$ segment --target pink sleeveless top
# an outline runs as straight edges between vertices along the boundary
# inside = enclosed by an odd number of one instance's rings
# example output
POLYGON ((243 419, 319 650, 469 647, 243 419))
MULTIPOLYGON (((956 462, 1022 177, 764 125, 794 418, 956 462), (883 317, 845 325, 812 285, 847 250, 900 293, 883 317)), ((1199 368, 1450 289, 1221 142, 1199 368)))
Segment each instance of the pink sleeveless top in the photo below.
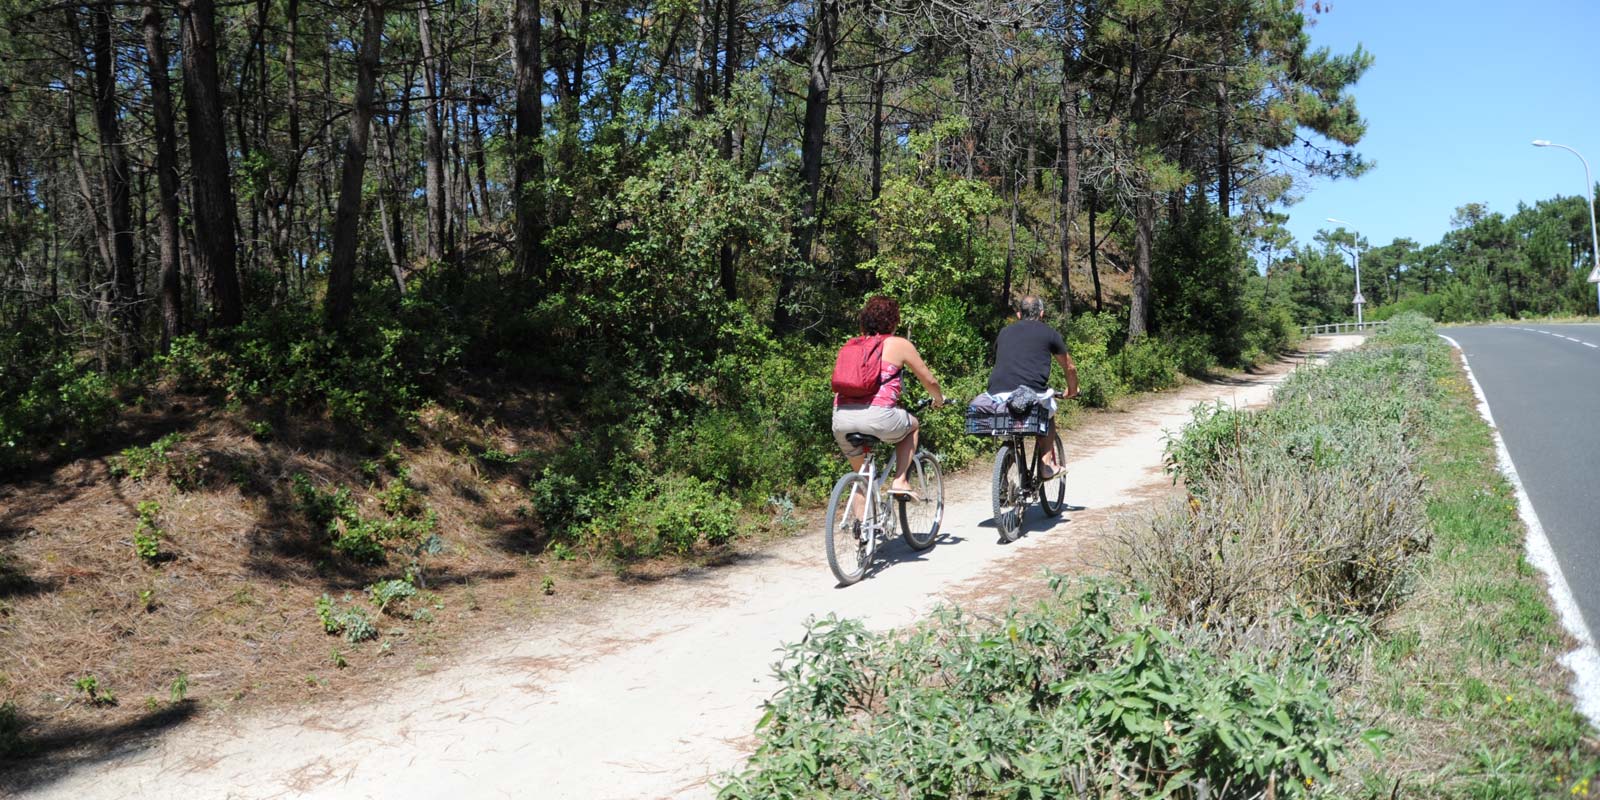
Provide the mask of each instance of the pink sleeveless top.
POLYGON ((881 360, 879 377, 880 383, 878 391, 871 401, 870 406, 892 408, 896 406, 902 390, 902 367, 881 360))

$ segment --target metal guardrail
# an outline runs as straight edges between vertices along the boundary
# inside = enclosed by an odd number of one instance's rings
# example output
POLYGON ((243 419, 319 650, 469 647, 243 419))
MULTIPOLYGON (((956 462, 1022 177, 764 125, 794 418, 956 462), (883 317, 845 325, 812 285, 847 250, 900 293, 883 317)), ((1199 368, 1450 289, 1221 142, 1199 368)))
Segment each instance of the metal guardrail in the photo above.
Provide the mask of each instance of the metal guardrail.
POLYGON ((1301 332, 1306 335, 1328 335, 1361 333, 1389 326, 1389 321, 1346 322, 1316 325, 1301 326, 1301 332))

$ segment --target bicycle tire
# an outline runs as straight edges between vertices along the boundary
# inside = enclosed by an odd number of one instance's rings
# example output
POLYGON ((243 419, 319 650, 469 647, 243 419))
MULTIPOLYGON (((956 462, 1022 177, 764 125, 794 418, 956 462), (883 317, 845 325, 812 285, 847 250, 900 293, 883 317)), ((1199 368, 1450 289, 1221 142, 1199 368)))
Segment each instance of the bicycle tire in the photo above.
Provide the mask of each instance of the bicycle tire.
POLYGON ((1011 543, 1021 537, 1023 507, 1020 502, 1022 490, 1015 454, 1011 444, 1002 445, 996 455, 992 483, 992 500, 993 520, 1002 542, 1011 543))
POLYGON ((1041 482, 1040 493, 1040 506, 1047 516, 1057 516, 1065 510, 1065 460, 1064 445, 1059 433, 1053 436, 1052 447, 1057 465, 1061 470, 1054 478, 1041 482))
POLYGON ((920 451, 914 456, 912 468, 908 474, 909 481, 922 499, 918 502, 901 496, 897 503, 903 537, 908 546, 915 550, 925 550, 934 545, 939 533, 944 505, 941 468, 937 459, 928 451, 920 451), (913 514, 912 509, 929 512, 926 518, 920 513, 913 514))
POLYGON ((864 511, 872 499, 866 496, 866 477, 854 471, 841 477, 831 493, 825 524, 825 544, 828 566, 841 585, 850 585, 862 580, 876 549, 871 539, 870 529, 860 519, 853 519, 853 511, 848 507, 841 508, 841 498, 847 503, 855 487, 860 486, 864 511), (867 531, 868 541, 861 541, 861 531, 867 531), (847 551, 841 554, 837 548, 842 544, 847 551), (841 555, 852 556, 849 560, 841 559, 841 555), (855 530, 851 530, 852 521, 856 523, 855 530), (845 528, 841 537, 841 522, 845 528), (846 564, 853 564, 848 570, 846 564))

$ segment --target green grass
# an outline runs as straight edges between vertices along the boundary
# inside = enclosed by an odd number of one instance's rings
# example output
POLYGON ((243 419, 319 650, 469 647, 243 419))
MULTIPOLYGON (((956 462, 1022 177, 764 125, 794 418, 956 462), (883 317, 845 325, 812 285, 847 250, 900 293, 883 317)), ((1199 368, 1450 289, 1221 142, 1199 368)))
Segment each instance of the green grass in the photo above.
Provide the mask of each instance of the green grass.
POLYGON ((1600 771, 1600 753, 1593 730, 1575 710, 1566 689, 1570 676, 1557 660, 1570 646, 1549 607, 1541 577, 1523 559, 1523 530, 1510 486, 1496 469, 1491 431, 1479 416, 1464 374, 1452 363, 1435 363, 1431 372, 1438 389, 1422 463, 1429 482, 1427 515, 1434 532, 1433 547, 1423 559, 1411 598, 1388 620, 1363 669, 1363 679, 1344 700, 1353 715, 1380 723, 1395 734, 1382 753, 1346 769, 1338 795, 1359 797, 1500 798, 1588 797, 1600 791, 1591 781, 1600 771))

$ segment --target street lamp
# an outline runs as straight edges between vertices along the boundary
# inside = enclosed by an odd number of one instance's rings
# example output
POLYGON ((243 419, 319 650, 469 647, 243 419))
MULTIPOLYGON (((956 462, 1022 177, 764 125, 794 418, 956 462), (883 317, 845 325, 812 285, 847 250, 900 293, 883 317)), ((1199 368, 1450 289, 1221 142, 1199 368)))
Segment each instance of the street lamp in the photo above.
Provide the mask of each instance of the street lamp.
POLYGON ((1353 300, 1357 316, 1358 330, 1364 329, 1363 318, 1363 308, 1365 301, 1361 291, 1361 286, 1359 264, 1359 243, 1360 233, 1351 223, 1334 218, 1325 218, 1330 222, 1348 226, 1356 233, 1356 246, 1352 248, 1355 273, 1355 294, 1353 300))
POLYGON ((1595 265, 1588 278, 1589 282, 1597 284, 1597 309, 1600 309, 1600 229, 1596 225, 1594 198, 1594 184, 1587 160, 1574 148, 1537 138, 1531 142, 1535 147, 1554 147, 1566 150, 1578 157, 1583 164, 1586 178, 1585 197, 1588 202, 1591 220, 1592 251, 1595 259, 1595 265))

